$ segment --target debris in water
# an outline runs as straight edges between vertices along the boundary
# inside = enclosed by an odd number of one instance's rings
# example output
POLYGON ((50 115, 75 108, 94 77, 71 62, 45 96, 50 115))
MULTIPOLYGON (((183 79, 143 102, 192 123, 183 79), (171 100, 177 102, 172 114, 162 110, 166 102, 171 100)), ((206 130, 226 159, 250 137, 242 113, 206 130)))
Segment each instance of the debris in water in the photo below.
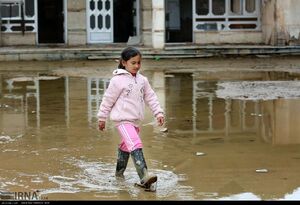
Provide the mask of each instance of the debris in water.
POLYGON ((196 156, 204 156, 206 154, 202 152, 198 152, 197 151, 196 156))
POLYGON ((256 169, 256 172, 259 173, 267 173, 269 171, 266 169, 256 169))

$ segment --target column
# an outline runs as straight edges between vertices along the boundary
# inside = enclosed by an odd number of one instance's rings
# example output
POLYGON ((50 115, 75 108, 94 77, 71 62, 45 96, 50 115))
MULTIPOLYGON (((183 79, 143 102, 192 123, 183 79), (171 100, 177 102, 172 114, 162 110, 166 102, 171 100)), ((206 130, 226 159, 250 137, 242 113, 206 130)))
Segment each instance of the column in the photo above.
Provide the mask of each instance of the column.
POLYGON ((152 42, 153 48, 158 49, 162 49, 164 48, 165 40, 165 11, 164 6, 165 8, 164 1, 165 0, 152 0, 152 42))

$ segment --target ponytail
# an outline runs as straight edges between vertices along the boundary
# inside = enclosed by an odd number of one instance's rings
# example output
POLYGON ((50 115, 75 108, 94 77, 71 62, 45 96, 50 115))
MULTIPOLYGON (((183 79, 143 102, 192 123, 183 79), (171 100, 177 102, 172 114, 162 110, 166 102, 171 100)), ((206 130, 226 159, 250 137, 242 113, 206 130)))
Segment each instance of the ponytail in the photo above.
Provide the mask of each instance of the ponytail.
POLYGON ((119 61, 118 69, 125 69, 125 68, 122 63, 122 58, 120 58, 119 61))

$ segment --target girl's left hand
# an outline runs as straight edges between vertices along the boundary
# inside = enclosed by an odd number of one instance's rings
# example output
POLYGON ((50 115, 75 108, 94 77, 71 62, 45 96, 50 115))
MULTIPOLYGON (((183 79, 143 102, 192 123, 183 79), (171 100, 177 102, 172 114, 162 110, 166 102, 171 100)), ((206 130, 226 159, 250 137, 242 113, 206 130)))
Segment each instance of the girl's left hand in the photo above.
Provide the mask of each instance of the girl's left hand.
POLYGON ((99 121, 98 123, 98 127, 100 131, 103 131, 105 128, 105 121, 99 121))
POLYGON ((159 116, 158 118, 157 116, 157 122, 159 126, 162 126, 164 123, 164 117, 163 116, 159 116))

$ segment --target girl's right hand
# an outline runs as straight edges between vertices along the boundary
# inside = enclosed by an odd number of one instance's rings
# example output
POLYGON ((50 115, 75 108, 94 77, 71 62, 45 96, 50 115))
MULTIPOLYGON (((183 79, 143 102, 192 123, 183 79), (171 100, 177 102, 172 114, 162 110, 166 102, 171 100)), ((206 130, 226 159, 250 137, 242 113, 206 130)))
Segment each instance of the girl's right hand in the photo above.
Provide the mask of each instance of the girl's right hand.
POLYGON ((105 121, 99 121, 98 126, 99 130, 103 131, 105 128, 105 121))

